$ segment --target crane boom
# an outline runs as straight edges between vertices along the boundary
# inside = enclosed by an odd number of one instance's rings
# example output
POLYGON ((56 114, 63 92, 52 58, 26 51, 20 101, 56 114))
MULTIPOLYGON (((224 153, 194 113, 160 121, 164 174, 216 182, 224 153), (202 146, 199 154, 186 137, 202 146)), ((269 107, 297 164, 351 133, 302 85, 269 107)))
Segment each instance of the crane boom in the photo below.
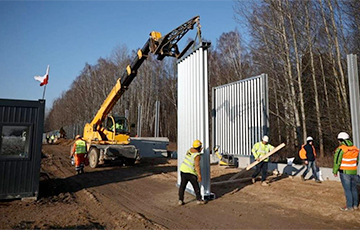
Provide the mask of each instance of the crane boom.
MULTIPOLYGON (((189 30, 193 29, 195 24, 197 24, 197 31, 200 39, 200 19, 199 15, 194 17, 162 37, 160 33, 154 31, 150 33, 150 36, 142 48, 137 51, 137 55, 126 69, 122 76, 117 80, 115 85, 110 92, 91 122, 87 126, 86 131, 88 134, 86 135, 90 140, 89 133, 99 131, 101 128, 101 124, 111 111, 124 92, 125 92, 130 84, 136 76, 138 70, 147 57, 150 52, 156 55, 158 60, 162 60, 165 56, 169 56, 178 58, 186 52, 195 41, 190 41, 183 51, 179 52, 177 44, 181 39, 189 30)), ((84 137, 85 135, 85 129, 84 131, 84 137)))

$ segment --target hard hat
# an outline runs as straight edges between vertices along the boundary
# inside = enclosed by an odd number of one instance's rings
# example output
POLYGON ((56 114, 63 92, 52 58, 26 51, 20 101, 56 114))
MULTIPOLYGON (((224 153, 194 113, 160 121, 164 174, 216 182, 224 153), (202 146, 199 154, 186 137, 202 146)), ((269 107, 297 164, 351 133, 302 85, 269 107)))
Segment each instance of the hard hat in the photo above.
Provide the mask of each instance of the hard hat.
POLYGON ((201 141, 199 140, 195 140, 193 143, 193 148, 200 148, 202 145, 201 141))
POLYGON ((350 136, 345 132, 340 132, 338 135, 337 139, 339 139, 346 140, 350 138, 350 136))
POLYGON ((82 137, 80 135, 76 135, 75 139, 80 139, 82 137))
POLYGON ((267 142, 269 141, 269 138, 266 134, 264 137, 263 135, 262 141, 267 142))
POLYGON ((310 136, 308 136, 306 140, 309 141, 313 141, 313 138, 310 136))

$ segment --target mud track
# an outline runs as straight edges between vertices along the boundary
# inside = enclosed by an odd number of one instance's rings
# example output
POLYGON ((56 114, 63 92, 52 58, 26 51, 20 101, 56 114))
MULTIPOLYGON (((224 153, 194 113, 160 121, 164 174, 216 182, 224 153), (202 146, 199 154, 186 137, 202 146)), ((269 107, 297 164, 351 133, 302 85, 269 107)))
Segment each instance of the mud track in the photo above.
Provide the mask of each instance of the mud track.
MULTIPOLYGON (((62 145, 43 145, 43 151, 42 170, 40 188, 40 200, 27 202, 18 200, 0 201, 0 229, 12 228, 23 229, 35 228, 50 229, 73 229, 77 228, 90 229, 237 229, 249 228, 254 229, 262 228, 280 229, 339 229, 360 228, 360 211, 341 213, 338 208, 346 202, 340 182, 325 182, 319 185, 313 181, 302 181, 298 179, 282 178, 274 178, 270 187, 263 187, 259 184, 241 183, 214 185, 211 190, 218 198, 205 205, 197 205, 193 196, 186 194, 185 205, 180 207, 176 205, 177 201, 176 175, 177 165, 176 160, 166 159, 152 159, 144 160, 131 167, 115 165, 106 165, 95 169, 85 168, 86 173, 82 175, 76 175, 68 156, 70 147, 62 145)), ((238 169, 227 169, 217 166, 211 166, 212 181, 218 181, 227 179, 236 173, 238 169)))

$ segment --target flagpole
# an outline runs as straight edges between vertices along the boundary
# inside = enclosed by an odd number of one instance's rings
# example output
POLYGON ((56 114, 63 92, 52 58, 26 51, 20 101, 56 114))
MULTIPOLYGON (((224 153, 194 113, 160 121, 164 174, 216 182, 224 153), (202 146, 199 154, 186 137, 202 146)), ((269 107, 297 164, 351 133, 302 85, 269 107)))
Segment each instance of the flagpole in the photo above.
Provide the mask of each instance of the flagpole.
POLYGON ((46 88, 47 84, 46 83, 43 91, 43 95, 42 99, 44 100, 46 88))

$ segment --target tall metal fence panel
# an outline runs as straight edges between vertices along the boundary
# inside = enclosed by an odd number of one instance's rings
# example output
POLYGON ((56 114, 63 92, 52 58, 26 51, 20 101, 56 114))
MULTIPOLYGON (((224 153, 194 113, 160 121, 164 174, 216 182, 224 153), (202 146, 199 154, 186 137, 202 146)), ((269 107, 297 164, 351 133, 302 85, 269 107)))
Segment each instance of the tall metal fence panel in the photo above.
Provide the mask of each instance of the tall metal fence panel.
MULTIPOLYGON (((202 175, 201 190, 202 196, 206 197, 211 195, 210 190, 210 180, 209 133, 208 110, 208 54, 207 50, 210 44, 204 42, 201 46, 185 57, 178 61, 178 138, 177 142, 178 158, 178 178, 177 182, 179 186, 181 181, 179 169, 187 151, 191 147, 194 140, 199 139, 203 144, 204 149, 201 158, 201 171, 202 175)), ((193 192, 192 186, 188 183, 187 191, 193 192)))
MULTIPOLYGON (((352 130, 352 136, 354 143, 355 146, 360 147, 360 124, 359 120, 360 112, 360 97, 358 68, 357 55, 353 54, 349 54, 348 56, 347 54, 348 74, 349 83, 350 105, 351 114, 352 130)), ((360 163, 358 166, 358 172, 360 172, 360 163)))
POLYGON ((267 133, 269 124, 268 118, 269 114, 268 109, 268 79, 266 74, 262 74, 262 75, 220 86, 213 88, 213 106, 212 121, 213 121, 212 138, 213 146, 218 145, 220 146, 219 151, 222 153, 226 153, 232 155, 251 155, 251 149, 253 144, 261 140, 261 137, 267 133))

